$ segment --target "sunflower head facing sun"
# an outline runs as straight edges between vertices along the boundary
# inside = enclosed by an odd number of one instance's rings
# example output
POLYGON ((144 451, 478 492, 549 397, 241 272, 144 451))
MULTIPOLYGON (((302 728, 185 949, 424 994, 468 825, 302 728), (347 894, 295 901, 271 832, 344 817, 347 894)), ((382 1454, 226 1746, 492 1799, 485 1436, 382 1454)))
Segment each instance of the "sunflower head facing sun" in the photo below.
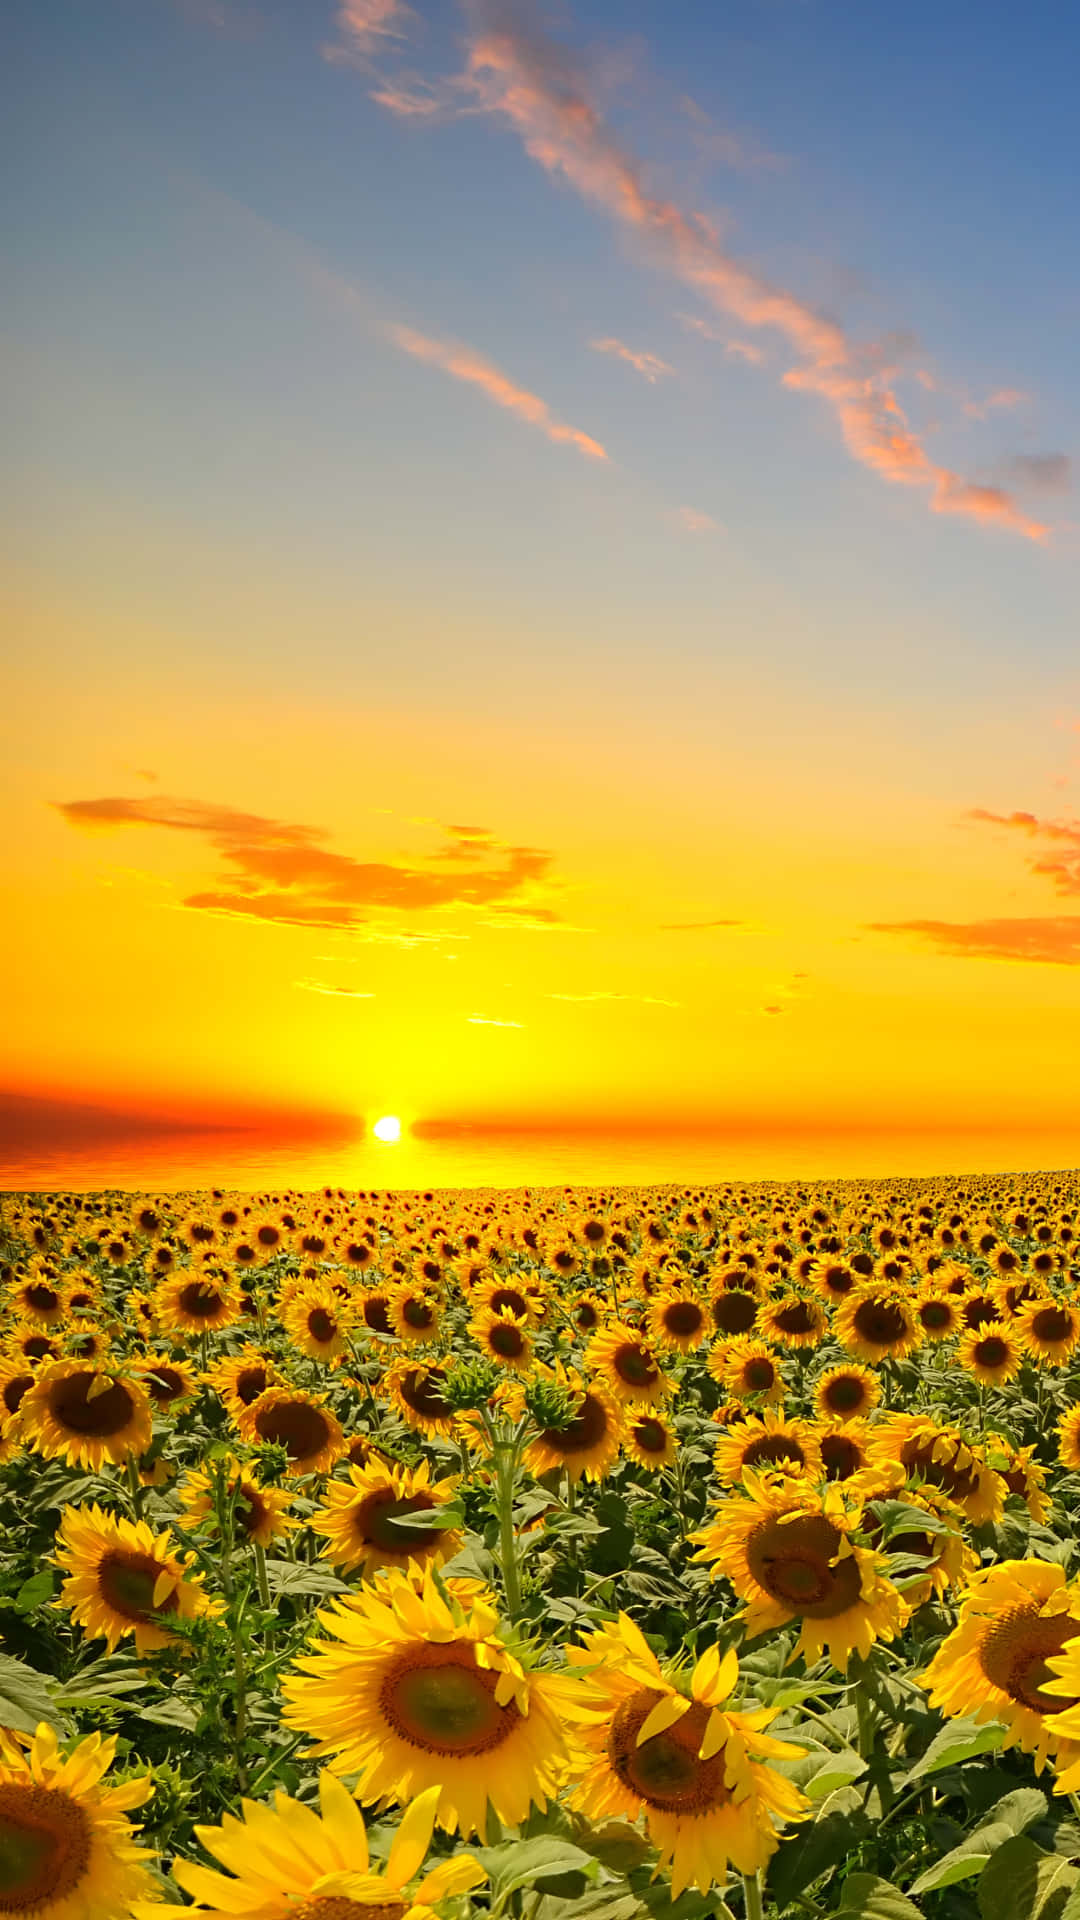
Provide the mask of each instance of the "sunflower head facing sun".
POLYGON ((98 1472, 106 1461, 118 1464, 148 1451, 152 1435, 152 1405, 145 1389, 134 1379, 102 1371, 91 1362, 57 1361, 42 1368, 33 1387, 26 1392, 19 1406, 20 1426, 30 1447, 49 1457, 61 1457, 69 1464, 98 1472))
POLYGON ((168 1533, 155 1536, 147 1523, 117 1519, 93 1505, 86 1508, 65 1507, 61 1521, 55 1559, 66 1575, 57 1604, 69 1612, 90 1638, 104 1638, 111 1653, 125 1636, 133 1634, 137 1654, 174 1644, 176 1637, 164 1623, 170 1616, 183 1623, 203 1614, 220 1612, 220 1604, 204 1594, 201 1575, 190 1571, 195 1556, 178 1552, 168 1533))
POLYGON ((152 1897, 155 1889, 150 1867, 154 1856, 134 1843, 137 1828, 126 1816, 153 1795, 153 1781, 145 1774, 113 1788, 101 1785, 115 1754, 117 1742, 96 1733, 81 1741, 66 1757, 60 1752, 56 1734, 42 1721, 25 1753, 7 1733, 0 1734, 0 1910, 20 1920, 65 1920, 128 1920, 133 1902, 152 1897))

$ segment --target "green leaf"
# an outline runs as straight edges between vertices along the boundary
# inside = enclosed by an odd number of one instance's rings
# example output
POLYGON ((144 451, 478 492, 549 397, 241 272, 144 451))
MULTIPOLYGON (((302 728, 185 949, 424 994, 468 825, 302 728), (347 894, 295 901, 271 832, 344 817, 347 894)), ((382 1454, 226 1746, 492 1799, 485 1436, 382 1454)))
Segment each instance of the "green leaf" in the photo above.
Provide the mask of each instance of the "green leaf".
POLYGON ((847 1859, 870 1830, 859 1789, 849 1785, 838 1789, 822 1802, 813 1821, 795 1827, 769 1865, 767 1885, 769 1894, 781 1911, 823 1875, 847 1859))
POLYGON ((597 1862, 580 1848, 554 1836, 542 1836, 532 1840, 509 1842, 495 1848, 474 1849, 474 1854, 489 1875, 496 1900, 505 1899, 511 1892, 574 1872, 595 1875, 597 1862))
POLYGON ((46 1603, 52 1596, 54 1589, 54 1576, 51 1570, 43 1569, 33 1575, 23 1583, 15 1597, 13 1604, 16 1611, 22 1614, 33 1612, 37 1607, 46 1603))
POLYGON ((925 1753, 899 1784, 906 1785, 974 1757, 998 1750, 1006 1737, 1006 1728, 997 1721, 979 1727, 971 1717, 950 1720, 935 1737, 925 1753))
POLYGON ((1026 1834, 1009 1839, 1001 1846, 983 1871, 978 1888, 978 1908, 983 1920, 1062 1920, 1074 1889, 1080 1881, 1080 1868, 1059 1855, 1043 1852, 1026 1834))
POLYGON ((11 1656, 0 1655, 0 1725, 32 1735, 43 1720, 59 1734, 67 1733, 67 1725, 58 1705, 55 1686, 51 1679, 11 1656))
POLYGON ((792 1763, 784 1769, 788 1777, 815 1802, 823 1800, 839 1788, 847 1785, 867 1771, 867 1763, 852 1748, 833 1752, 816 1745, 803 1759, 792 1763))
POLYGON ((1017 1835, 1047 1811, 1046 1795, 1036 1789, 1017 1789, 997 1802, 959 1846, 947 1853, 915 1881, 910 1890, 913 1895, 937 1890, 982 1873, 990 1857, 1011 1838, 1017 1835))
POLYGON ((463 1507, 446 1504, 436 1508, 383 1516, 383 1523, 406 1532, 423 1532, 453 1529, 463 1524, 465 1517, 463 1507))
POLYGON ((903 1892, 890 1882, 868 1873, 857 1873, 848 1877, 843 1886, 840 1905, 829 1920, 924 1920, 921 1912, 903 1892))
POLYGON ((644 1911, 635 1893, 601 1888, 573 1898, 543 1895, 531 1912, 531 1920, 636 1920, 644 1911))
POLYGON ((349 1591, 347 1584, 335 1576, 328 1567, 283 1560, 266 1562, 267 1586, 272 1594, 333 1594, 349 1591))

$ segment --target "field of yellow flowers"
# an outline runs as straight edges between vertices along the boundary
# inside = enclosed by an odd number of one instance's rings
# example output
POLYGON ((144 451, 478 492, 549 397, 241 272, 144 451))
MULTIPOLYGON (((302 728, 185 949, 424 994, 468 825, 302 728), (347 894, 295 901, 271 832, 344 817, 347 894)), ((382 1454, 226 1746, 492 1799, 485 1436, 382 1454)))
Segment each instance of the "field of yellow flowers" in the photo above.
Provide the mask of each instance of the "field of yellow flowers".
POLYGON ((219 1920, 636 1920, 920 1920, 1080 1920, 1080 1174, 950 1180, 421 1193, 5 1195, 0 1219, 0 1920, 138 1920, 172 1906, 219 1920))

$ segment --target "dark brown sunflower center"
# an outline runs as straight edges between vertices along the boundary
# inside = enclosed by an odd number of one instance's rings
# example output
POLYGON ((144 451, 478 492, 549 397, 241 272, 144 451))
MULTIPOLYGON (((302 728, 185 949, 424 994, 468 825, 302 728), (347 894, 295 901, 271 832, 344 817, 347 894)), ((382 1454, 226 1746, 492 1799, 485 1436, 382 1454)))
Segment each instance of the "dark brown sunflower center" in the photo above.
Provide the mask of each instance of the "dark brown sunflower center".
POLYGON ((423 1372, 415 1369, 406 1374, 399 1389, 403 1398, 412 1411, 422 1418, 433 1420, 453 1419, 454 1410, 439 1389, 440 1382, 446 1377, 440 1372, 423 1372))
POLYGON ((1032 1333, 1035 1339, 1051 1345, 1061 1344, 1067 1340, 1072 1330, 1072 1317, 1059 1307, 1042 1308, 1034 1314, 1031 1324, 1032 1333))
POLYGON ((90 1389, 102 1377, 92 1372, 80 1372, 52 1384, 48 1391, 49 1410, 58 1426, 79 1436, 108 1438, 122 1432, 131 1421, 135 1408, 133 1397, 121 1382, 114 1382, 90 1399, 90 1389))
POLYGON ((954 1311, 946 1301, 929 1300, 922 1303, 918 1310, 918 1316, 924 1328, 930 1331, 937 1331, 948 1327, 953 1323, 954 1311))
POLYGON ((808 1301, 797 1300, 785 1305, 773 1315, 773 1323, 780 1332, 791 1335, 803 1335, 815 1332, 817 1325, 817 1319, 808 1301))
POLYGON ((527 1317, 529 1309, 529 1301, 525 1294, 517 1289, 509 1287, 498 1287, 492 1293, 488 1302, 490 1309, 497 1313, 507 1306, 519 1318, 527 1317))
POLYGON ((625 1384, 643 1387, 652 1386, 659 1378, 659 1371, 647 1349, 638 1342, 624 1342, 617 1347, 612 1357, 613 1370, 625 1384))
POLYGON ((20 1344, 21 1350, 27 1358, 40 1359, 49 1356, 54 1357, 57 1351, 55 1344, 43 1334, 35 1334, 23 1339, 20 1344))
POLYGON ((980 1649, 979 1660, 986 1678, 1020 1704, 1040 1714, 1055 1715, 1077 1705, 1077 1700, 1043 1692, 1044 1685, 1054 1677, 1046 1661, 1060 1653, 1068 1640, 1076 1637, 1080 1624, 1068 1613, 1045 1618, 1020 1606, 1008 1612, 991 1627, 980 1649))
POLYGON ((243 1405, 250 1406, 267 1389, 269 1382, 268 1372, 266 1366, 251 1366, 243 1369, 237 1374, 234 1385, 234 1392, 243 1405))
POLYGON ((704 1322, 704 1313, 695 1301, 678 1301, 667 1304, 662 1310, 662 1323, 667 1332, 676 1337, 687 1337, 699 1332, 704 1322))
POLYGON ((32 1284, 26 1288, 24 1296, 27 1304, 32 1310, 43 1313, 53 1312, 60 1304, 60 1296, 55 1290, 45 1284, 32 1284))
POLYGON ((742 1452, 741 1461, 743 1466, 753 1467, 763 1463, 790 1463, 800 1467, 805 1464, 806 1456, 798 1441, 792 1436, 777 1434, 764 1434, 752 1440, 742 1452))
POLYGON ((544 1443, 557 1453, 571 1455, 591 1450, 606 1438, 609 1430, 609 1416, 603 1403, 596 1395, 586 1392, 583 1403, 575 1416, 563 1430, 546 1429, 541 1436, 544 1443))
POLYGON ((776 1383, 776 1367, 771 1360, 763 1356, 755 1356, 745 1363, 743 1370, 743 1382, 746 1390, 752 1393, 766 1392, 776 1383))
POLYGON ((666 1429, 660 1421, 650 1417, 644 1417, 634 1422, 632 1428, 635 1442, 641 1452, 661 1454, 666 1450, 668 1436, 666 1429))
POLYGON ((858 1335, 872 1345, 886 1347, 901 1342, 908 1332, 907 1322, 899 1305, 893 1302, 871 1299, 860 1303, 855 1310, 854 1325, 858 1335))
POLYGON ((131 1622, 145 1622, 153 1613, 174 1614, 178 1609, 176 1586, 155 1607, 153 1601, 154 1589, 163 1572, 167 1571, 159 1561, 146 1554, 115 1550, 103 1555, 98 1568, 98 1586, 102 1597, 113 1611, 131 1622))
POLYGON ((840 1265, 830 1265, 825 1270, 822 1276, 823 1283, 831 1295, 844 1296, 851 1291, 856 1283, 854 1273, 847 1267, 840 1265))
POLYGON ((956 1468, 950 1461, 934 1458, 934 1439, 928 1439, 910 1442, 901 1449, 901 1461, 910 1475, 917 1476, 927 1483, 939 1487, 953 1499, 964 1501, 977 1489, 976 1474, 956 1468))
POLYGON ((511 1737, 523 1718, 514 1700, 501 1707, 495 1698, 498 1675, 476 1666, 472 1645, 453 1642, 442 1645, 412 1646, 394 1661, 383 1679, 379 1695, 382 1714, 394 1733, 411 1746, 427 1753, 450 1755, 475 1755, 495 1750, 511 1737))
POLYGON ((184 1394, 186 1385, 183 1375, 177 1370, 167 1365, 160 1365, 155 1367, 153 1372, 145 1376, 146 1391, 157 1404, 166 1404, 184 1394))
POLYGON ((254 1425, 261 1441, 283 1444, 293 1462, 310 1458, 320 1453, 330 1440, 330 1427, 319 1408, 301 1400, 285 1400, 260 1410, 256 1415, 254 1425))
POLYGON ((851 1438, 842 1433, 833 1433, 822 1436, 820 1443, 821 1455, 828 1479, 846 1479, 859 1470, 863 1463, 863 1452, 851 1438))
POLYGON ((712 1303, 712 1315, 715 1326, 720 1332, 730 1335, 748 1331, 754 1325, 757 1315, 757 1301, 751 1293, 740 1290, 733 1290, 717 1296, 712 1303))
POLYGON ((489 1328, 488 1343, 491 1351, 502 1358, 511 1359, 520 1358, 526 1349, 525 1339, 520 1328, 512 1323, 498 1323, 489 1328))
POLYGON ((860 1573, 853 1553, 831 1566, 841 1547, 841 1532, 821 1516, 809 1515, 781 1521, 767 1520, 754 1529, 747 1543, 747 1559, 751 1574, 770 1596, 796 1613, 816 1619, 832 1619, 858 1603, 861 1590, 860 1573))
POLYGON ((34 1383, 34 1375, 29 1373, 9 1378, 4 1384, 2 1390, 2 1398, 5 1409, 10 1414, 14 1414, 18 1409, 25 1394, 34 1383))
POLYGON ((389 1334, 392 1330, 386 1294, 372 1293, 365 1298, 363 1305, 363 1317, 366 1325, 373 1330, 389 1334))
POLYGON ((583 1302, 574 1311, 574 1322, 581 1331, 589 1331, 597 1326, 599 1318, 597 1310, 591 1303, 583 1302))
POLYGON ((435 1510, 438 1502, 421 1492, 398 1499, 390 1489, 374 1491, 360 1501, 353 1512, 352 1521, 357 1540, 364 1547, 374 1546, 382 1553, 400 1556, 402 1560, 422 1555, 440 1543, 441 1531, 434 1528, 399 1530, 391 1524, 397 1516, 435 1510))
POLYGON ((404 1302, 402 1313, 406 1325, 415 1330, 427 1330, 434 1324, 435 1314, 429 1302, 419 1296, 409 1296, 404 1302))
POLYGON ((992 1335, 981 1340, 975 1344, 974 1355, 977 1364, 986 1369, 997 1369, 1007 1364, 1011 1357, 1011 1352, 1008 1344, 1001 1336, 992 1335))
POLYGON ((865 1383, 856 1375, 841 1375, 828 1382, 822 1393, 822 1404, 831 1413, 850 1415, 861 1409, 867 1397, 865 1383))
POLYGON ((272 1248, 277 1246, 282 1237, 281 1232, 278 1228, 270 1224, 264 1224, 258 1228, 255 1236, 259 1245, 264 1248, 272 1248))
POLYGON ((90 1863, 92 1830, 80 1805, 63 1791, 16 1781, 0 1786, 0 1913, 31 1914, 44 1910, 51 1913, 80 1885, 90 1863))
POLYGON ((307 1323, 309 1334, 319 1344, 329 1344, 337 1333, 337 1324, 330 1312, 325 1307, 316 1307, 308 1314, 307 1323))
POLYGON ((650 1712, 665 1696, 657 1689, 640 1689, 617 1709, 607 1738, 607 1756, 613 1771, 625 1787, 655 1810, 691 1816, 703 1814, 730 1802, 731 1796, 724 1784, 725 1758, 723 1751, 707 1761, 697 1758, 711 1710, 695 1702, 673 1726, 637 1745, 638 1735, 650 1712))
POLYGON ((178 1306, 184 1314, 193 1319, 212 1319, 220 1310, 223 1304, 223 1297, 217 1288, 203 1281, 189 1282, 180 1289, 178 1296, 178 1306))

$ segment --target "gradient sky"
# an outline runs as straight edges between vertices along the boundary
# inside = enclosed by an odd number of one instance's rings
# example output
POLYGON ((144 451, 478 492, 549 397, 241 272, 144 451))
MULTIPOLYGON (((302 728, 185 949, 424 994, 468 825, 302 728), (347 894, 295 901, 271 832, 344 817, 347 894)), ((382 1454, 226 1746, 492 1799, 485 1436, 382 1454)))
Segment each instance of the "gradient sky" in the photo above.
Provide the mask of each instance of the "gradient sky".
POLYGON ((258 0, 15 0, 3 124, 3 610, 11 663, 0 718, 3 847, 0 1089, 144 1115, 395 1114, 427 1129, 800 1128, 924 1135, 947 1168, 950 1130, 998 1129, 1004 1154, 1051 1134, 1055 1165, 1080 1158, 1080 532, 1072 465, 1080 424, 1080 129, 1074 109, 1080 18, 1071 7, 918 0, 900 13, 821 0, 529 5, 258 0))

